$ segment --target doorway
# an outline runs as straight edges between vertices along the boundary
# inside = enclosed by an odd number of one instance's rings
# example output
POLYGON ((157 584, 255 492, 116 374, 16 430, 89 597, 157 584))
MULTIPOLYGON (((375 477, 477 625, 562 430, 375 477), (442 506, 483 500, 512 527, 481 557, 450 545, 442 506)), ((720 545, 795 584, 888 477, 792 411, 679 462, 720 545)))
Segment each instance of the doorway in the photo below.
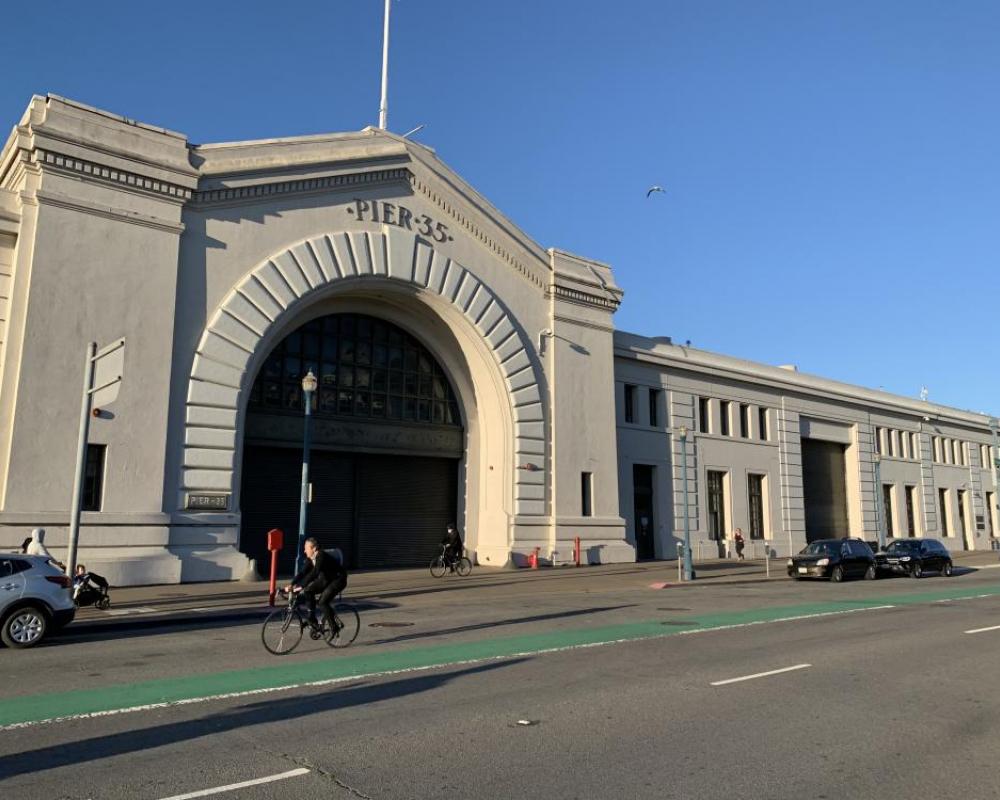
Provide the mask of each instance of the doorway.
POLYGON ((826 538, 842 538, 849 535, 846 486, 845 446, 839 443, 803 438, 802 443, 803 496, 805 511, 806 540, 810 542, 826 538))
POLYGON ((654 466, 635 464, 633 468, 634 510, 634 526, 636 545, 636 556, 638 560, 650 560, 655 558, 654 492, 653 487, 654 466))

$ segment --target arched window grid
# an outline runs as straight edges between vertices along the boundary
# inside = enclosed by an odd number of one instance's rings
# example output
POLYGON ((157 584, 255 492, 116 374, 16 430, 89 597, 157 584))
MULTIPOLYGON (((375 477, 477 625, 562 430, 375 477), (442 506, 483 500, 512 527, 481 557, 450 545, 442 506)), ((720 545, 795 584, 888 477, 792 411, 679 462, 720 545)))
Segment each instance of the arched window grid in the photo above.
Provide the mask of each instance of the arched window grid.
POLYGON ((446 375, 430 352, 413 336, 387 321, 359 314, 336 314, 312 320, 291 333, 269 354, 251 390, 249 410, 266 413, 302 413, 304 396, 300 381, 311 368, 319 381, 313 397, 313 412, 320 417, 358 418, 438 425, 457 426, 461 424, 456 399, 446 375))

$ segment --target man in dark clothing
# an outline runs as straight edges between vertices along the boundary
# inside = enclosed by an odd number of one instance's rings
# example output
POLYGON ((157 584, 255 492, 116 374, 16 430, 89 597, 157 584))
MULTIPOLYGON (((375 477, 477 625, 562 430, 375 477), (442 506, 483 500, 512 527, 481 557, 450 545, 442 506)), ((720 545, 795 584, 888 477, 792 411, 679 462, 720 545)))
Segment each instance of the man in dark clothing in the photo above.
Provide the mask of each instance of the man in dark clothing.
POLYGON ((449 523, 443 543, 446 547, 444 555, 452 571, 454 571, 455 564, 462 555, 463 549, 463 543, 461 535, 455 523, 449 523))
POLYGON ((290 591, 300 593, 300 602, 304 602, 308 605, 311 617, 315 622, 317 605, 319 605, 327 631, 327 636, 332 637, 336 631, 332 610, 332 601, 346 588, 347 572, 343 566, 337 559, 320 549, 315 538, 311 537, 305 540, 303 552, 307 559, 301 572, 293 578, 292 583, 286 588, 290 591))

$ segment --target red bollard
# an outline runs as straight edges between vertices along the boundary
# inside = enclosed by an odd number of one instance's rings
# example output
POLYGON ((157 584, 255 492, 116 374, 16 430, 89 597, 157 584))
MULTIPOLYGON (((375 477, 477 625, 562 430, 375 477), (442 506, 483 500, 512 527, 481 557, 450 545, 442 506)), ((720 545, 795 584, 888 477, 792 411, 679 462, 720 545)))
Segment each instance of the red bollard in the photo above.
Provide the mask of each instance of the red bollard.
POLYGON ((278 553, 283 545, 283 531, 280 529, 271 529, 267 535, 267 547, 271 554, 270 584, 269 587, 269 605, 274 607, 277 591, 277 571, 278 553))
POLYGON ((575 566, 579 567, 581 563, 581 549, 580 538, 578 535, 574 540, 574 554, 575 566))

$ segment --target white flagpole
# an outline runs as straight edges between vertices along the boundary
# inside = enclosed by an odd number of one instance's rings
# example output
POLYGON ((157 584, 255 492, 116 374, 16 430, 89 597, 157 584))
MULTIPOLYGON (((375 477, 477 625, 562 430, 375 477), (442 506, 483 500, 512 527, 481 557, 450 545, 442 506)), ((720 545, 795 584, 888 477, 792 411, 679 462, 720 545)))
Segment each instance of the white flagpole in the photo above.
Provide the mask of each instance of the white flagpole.
POLYGON ((387 126, 388 98, 388 64, 389 42, 389 30, 390 8, 391 0, 385 0, 384 23, 383 50, 382 67, 381 100, 379 115, 379 128, 385 130, 387 126))

